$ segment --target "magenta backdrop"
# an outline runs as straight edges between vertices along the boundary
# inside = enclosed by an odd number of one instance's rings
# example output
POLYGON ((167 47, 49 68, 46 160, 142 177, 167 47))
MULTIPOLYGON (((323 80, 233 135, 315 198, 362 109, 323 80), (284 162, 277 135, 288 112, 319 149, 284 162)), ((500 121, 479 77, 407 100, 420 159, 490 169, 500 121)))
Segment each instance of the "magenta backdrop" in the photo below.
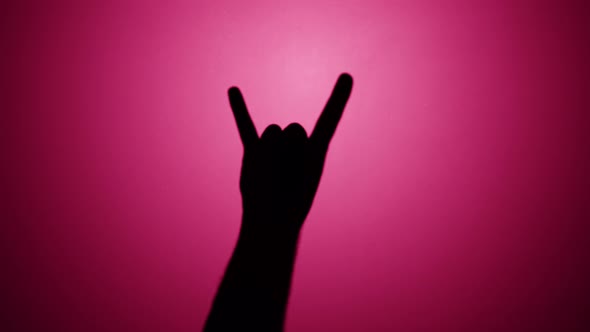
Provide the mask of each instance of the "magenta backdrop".
POLYGON ((588 168, 590 11, 586 1, 327 1, 227 1, 196 1, 60 3, 21 1, 3 5, 3 75, 2 140, 5 144, 2 252, 6 255, 0 299, 7 318, 1 331, 199 331, 203 323, 238 234, 241 211, 238 184, 242 148, 226 96, 228 86, 240 86, 259 132, 274 121, 283 127, 296 120, 310 131, 340 72, 350 72, 355 80, 352 96, 331 146, 323 178, 301 240, 288 313, 287 331, 588 331, 588 221, 589 183, 588 168))

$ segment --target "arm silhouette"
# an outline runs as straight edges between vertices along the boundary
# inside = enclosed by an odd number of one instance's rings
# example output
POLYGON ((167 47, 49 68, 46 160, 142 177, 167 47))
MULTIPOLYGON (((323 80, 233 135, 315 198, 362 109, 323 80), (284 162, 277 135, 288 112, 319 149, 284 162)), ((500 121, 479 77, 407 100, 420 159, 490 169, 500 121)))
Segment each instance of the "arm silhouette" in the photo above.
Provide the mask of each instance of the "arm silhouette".
POLYGON ((292 123, 283 130, 276 124, 269 125, 259 138, 239 88, 233 87, 228 90, 229 99, 244 149, 240 181, 243 211, 241 227, 237 244, 218 290, 204 328, 204 332, 223 331, 283 331, 285 316, 299 236, 303 224, 309 212, 320 181, 329 144, 335 132, 352 89, 352 77, 347 74, 341 74, 310 136, 299 123, 292 123))

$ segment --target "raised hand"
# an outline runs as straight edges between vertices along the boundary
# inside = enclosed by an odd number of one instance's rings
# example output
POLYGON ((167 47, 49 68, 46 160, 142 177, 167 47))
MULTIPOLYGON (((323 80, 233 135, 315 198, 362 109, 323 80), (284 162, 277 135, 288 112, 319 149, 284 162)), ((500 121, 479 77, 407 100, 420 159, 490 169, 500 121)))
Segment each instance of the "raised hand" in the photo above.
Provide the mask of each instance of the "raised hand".
POLYGON ((309 212, 319 184, 329 144, 335 132, 352 89, 352 76, 343 73, 338 79, 330 97, 309 138, 304 128, 299 123, 292 123, 283 130, 276 124, 270 124, 259 138, 240 91, 236 86, 228 90, 230 103, 244 148, 240 185, 243 204, 244 222, 274 229, 288 229, 299 230, 309 212))
POLYGON ((339 78, 330 97, 309 139, 302 126, 296 123, 291 124, 283 130, 276 124, 269 125, 259 138, 238 87, 231 87, 228 92, 230 102, 244 147, 244 152, 240 182, 243 204, 243 219, 237 243, 215 298, 204 328, 206 332, 237 331, 282 332, 284 327, 286 310, 301 227, 311 207, 321 176, 327 151, 352 89, 352 76, 343 73, 339 78))

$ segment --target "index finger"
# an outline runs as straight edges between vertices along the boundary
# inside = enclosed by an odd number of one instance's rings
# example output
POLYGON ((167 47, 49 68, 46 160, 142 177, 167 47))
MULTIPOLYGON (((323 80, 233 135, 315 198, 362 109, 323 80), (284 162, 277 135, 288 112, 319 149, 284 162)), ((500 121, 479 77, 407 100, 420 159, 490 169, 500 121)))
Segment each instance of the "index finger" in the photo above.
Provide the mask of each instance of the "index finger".
POLYGON ((337 81, 330 97, 316 124, 310 137, 310 142, 325 152, 336 130, 338 124, 341 118, 346 104, 351 93, 353 81, 352 77, 348 73, 344 73, 339 76, 337 81))
POLYGON ((244 99, 240 91, 237 87, 231 87, 228 91, 229 100, 242 142, 245 148, 249 146, 253 143, 258 139, 258 135, 254 124, 250 116, 244 101, 244 99))

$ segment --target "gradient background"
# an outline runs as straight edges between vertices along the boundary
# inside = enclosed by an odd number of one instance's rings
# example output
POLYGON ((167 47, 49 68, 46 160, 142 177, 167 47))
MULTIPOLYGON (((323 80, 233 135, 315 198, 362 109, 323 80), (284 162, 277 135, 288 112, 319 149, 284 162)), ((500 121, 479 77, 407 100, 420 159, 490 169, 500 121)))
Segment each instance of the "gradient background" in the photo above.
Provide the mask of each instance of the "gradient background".
POLYGON ((0 131, 4 148, 2 167, 2 331, 200 331, 237 237, 241 213, 238 181, 242 149, 226 96, 228 86, 240 86, 259 132, 274 121, 283 127, 296 120, 310 131, 340 72, 350 72, 356 80, 352 95, 330 149, 323 179, 301 240, 287 320, 287 331, 589 331, 589 182, 590 9, 587 1, 235 1, 87 2, 48 2, 18 1, 2 4, 3 58, 3 93, 0 131))

